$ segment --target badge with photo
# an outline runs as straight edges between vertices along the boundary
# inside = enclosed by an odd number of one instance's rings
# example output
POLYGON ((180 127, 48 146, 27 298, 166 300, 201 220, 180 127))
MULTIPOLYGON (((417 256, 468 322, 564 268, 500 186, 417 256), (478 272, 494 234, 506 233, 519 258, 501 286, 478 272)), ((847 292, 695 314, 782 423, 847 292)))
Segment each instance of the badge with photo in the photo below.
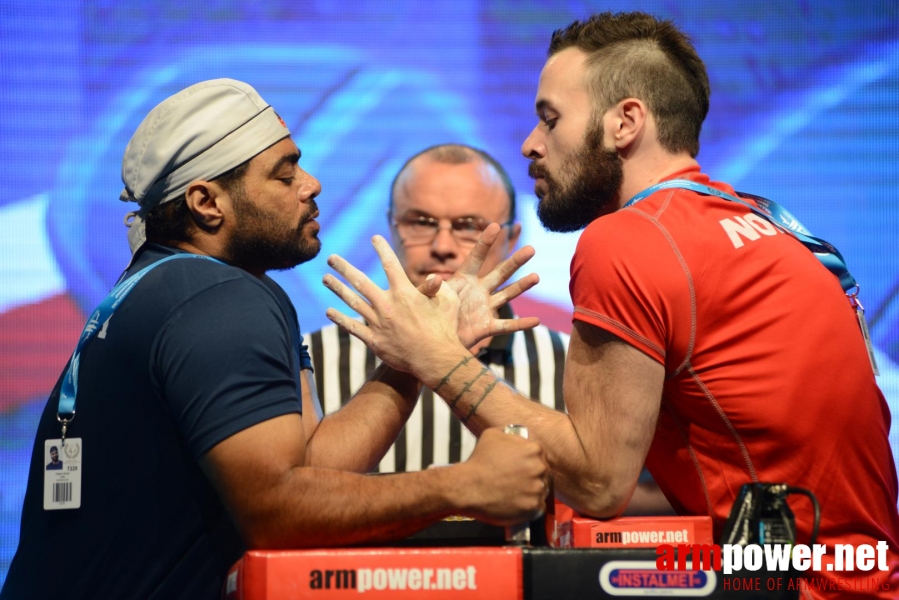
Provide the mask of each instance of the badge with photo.
POLYGON ((45 447, 44 510, 76 509, 81 507, 82 445, 82 438, 68 438, 63 446, 62 439, 45 440, 45 447))

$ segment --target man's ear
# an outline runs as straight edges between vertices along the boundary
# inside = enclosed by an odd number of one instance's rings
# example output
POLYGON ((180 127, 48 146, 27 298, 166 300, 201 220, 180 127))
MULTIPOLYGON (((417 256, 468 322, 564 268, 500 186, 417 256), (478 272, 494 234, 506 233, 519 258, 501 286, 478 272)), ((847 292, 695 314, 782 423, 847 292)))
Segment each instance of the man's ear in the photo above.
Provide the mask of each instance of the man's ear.
POLYGON ((644 102, 635 98, 626 98, 613 107, 606 113, 607 121, 611 127, 609 133, 612 145, 619 151, 626 149, 638 139, 643 133, 647 123, 648 110, 644 102))
POLYGON ((224 196, 221 187, 214 183, 203 180, 198 180, 190 183, 185 192, 185 202, 196 225, 203 230, 209 232, 216 230, 221 226, 224 220, 224 214, 222 207, 224 196))

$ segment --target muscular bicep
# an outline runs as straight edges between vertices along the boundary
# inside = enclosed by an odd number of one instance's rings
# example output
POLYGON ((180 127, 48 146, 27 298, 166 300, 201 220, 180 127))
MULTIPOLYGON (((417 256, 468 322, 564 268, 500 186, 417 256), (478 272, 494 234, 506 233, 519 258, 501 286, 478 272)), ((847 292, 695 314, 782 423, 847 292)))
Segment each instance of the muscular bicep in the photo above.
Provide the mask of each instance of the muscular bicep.
POLYGON ((295 468, 304 465, 306 439, 303 426, 303 418, 296 412, 267 420, 245 429, 221 441, 199 459, 201 467, 221 498, 245 542, 252 547, 255 540, 266 539, 270 528, 279 521, 281 508, 285 505, 284 490, 289 488, 285 483, 294 473, 295 468))
POLYGON ((605 330, 581 321, 574 322, 565 371, 563 391, 571 421, 586 455, 597 476, 616 498, 627 500, 633 489, 652 440, 658 415, 664 378, 664 367, 654 359, 605 330))

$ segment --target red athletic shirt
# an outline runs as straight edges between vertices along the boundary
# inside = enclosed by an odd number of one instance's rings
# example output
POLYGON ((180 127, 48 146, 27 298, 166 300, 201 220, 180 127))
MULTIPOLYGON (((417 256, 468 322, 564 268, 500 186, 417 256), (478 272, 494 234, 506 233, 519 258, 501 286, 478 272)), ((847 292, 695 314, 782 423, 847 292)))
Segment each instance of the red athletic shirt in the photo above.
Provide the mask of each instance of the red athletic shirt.
MULTIPOLYGON (((835 277, 801 243, 734 202, 681 189, 661 190, 630 207, 597 219, 584 230, 572 261, 570 290, 576 319, 609 331, 665 366, 665 383, 657 428, 646 465, 679 514, 713 516, 717 538, 742 485, 752 481, 784 483, 813 490, 822 508, 818 543, 826 543, 831 559, 835 543, 890 543, 890 587, 884 598, 899 595, 899 516, 897 512, 897 477, 888 440, 890 411, 875 381, 855 314, 835 277)), ((796 516, 799 543, 808 543, 814 518, 810 501, 793 495, 789 502, 796 516)), ((734 194, 732 187, 711 181, 695 167, 667 177, 688 179, 734 194)), ((885 577, 877 568, 871 572, 821 573, 829 577, 885 577)))

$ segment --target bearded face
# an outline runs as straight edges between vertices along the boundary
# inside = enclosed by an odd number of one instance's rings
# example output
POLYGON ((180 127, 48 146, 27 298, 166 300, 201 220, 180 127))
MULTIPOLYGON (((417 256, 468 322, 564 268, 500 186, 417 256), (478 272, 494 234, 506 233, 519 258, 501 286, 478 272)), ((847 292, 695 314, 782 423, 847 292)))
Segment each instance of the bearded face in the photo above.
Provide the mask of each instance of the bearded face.
POLYGON ((321 249, 321 243, 317 236, 318 230, 316 225, 306 227, 318 210, 314 200, 309 200, 306 213, 297 226, 293 227, 285 221, 281 215, 266 211, 249 200, 244 189, 240 187, 232 192, 235 213, 238 225, 230 239, 227 249, 227 254, 233 264, 250 272, 263 272, 271 270, 288 270, 315 257, 321 249))
POLYGON ((535 185, 535 191, 538 197, 537 214, 542 224, 547 230, 559 232, 571 232, 581 230, 594 220, 617 205, 623 176, 622 160, 616 151, 603 148, 601 125, 596 124, 587 134, 581 148, 563 159, 557 172, 550 173, 545 166, 532 161, 529 167, 529 175, 533 178, 543 178, 544 186, 535 185))

